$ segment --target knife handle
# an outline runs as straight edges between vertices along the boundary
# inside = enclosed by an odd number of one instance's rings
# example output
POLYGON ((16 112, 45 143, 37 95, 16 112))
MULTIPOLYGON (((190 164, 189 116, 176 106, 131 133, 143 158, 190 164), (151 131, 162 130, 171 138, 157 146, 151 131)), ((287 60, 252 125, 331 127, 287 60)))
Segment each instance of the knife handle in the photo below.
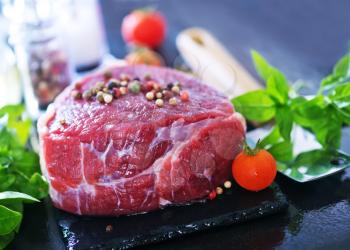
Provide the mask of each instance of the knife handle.
POLYGON ((261 84, 241 65, 235 57, 231 55, 217 39, 210 33, 204 29, 200 28, 189 28, 179 33, 176 39, 176 45, 181 55, 185 61, 191 68, 195 74, 207 84, 230 97, 234 97, 249 91, 260 89, 262 88, 261 84))

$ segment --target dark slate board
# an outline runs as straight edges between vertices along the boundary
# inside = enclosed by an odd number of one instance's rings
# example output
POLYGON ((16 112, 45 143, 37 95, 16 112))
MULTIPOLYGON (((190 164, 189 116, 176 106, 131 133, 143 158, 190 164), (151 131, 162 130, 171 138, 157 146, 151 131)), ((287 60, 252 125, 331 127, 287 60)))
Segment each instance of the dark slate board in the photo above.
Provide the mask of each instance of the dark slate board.
POLYGON ((201 231, 243 222, 279 212, 287 208, 287 200, 276 184, 263 191, 255 193, 246 191, 235 185, 213 201, 199 202, 190 205, 166 207, 166 208, 145 214, 116 217, 95 217, 77 216, 55 209, 55 216, 67 249, 126 249, 134 247, 162 241, 201 231), (112 225, 113 229, 111 232, 106 232, 107 225, 112 225))

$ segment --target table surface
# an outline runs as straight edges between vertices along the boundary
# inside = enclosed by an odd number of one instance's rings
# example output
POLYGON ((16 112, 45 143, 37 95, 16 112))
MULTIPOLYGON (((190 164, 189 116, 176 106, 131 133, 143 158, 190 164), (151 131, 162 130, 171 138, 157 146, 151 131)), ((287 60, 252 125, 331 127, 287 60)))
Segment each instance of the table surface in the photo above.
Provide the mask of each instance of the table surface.
MULTIPOLYGON (((250 72, 254 74, 248 50, 253 48, 262 53, 273 64, 282 70, 292 82, 301 78, 310 84, 309 93, 314 92, 322 76, 328 73, 336 60, 346 52, 350 33, 348 13, 350 2, 346 0, 329 1, 323 0, 297 0, 291 1, 269 0, 240 0, 236 1, 224 0, 219 1, 209 0, 188 0, 184 1, 172 0, 163 1, 157 0, 142 1, 138 0, 102 0, 101 5, 107 32, 107 39, 112 53, 118 57, 123 57, 127 49, 121 38, 119 28, 122 17, 136 7, 153 6, 164 12, 167 18, 169 27, 166 42, 159 50, 165 58, 168 65, 172 66, 179 58, 174 42, 177 33, 186 27, 199 26, 209 30, 235 55, 250 72)), ((187 237, 149 246, 147 249, 221 249, 225 248, 246 249, 348 249, 350 242, 350 169, 323 179, 301 185, 278 174, 277 181, 286 195, 290 204, 288 211, 268 217, 242 224, 223 228, 218 230, 195 234, 187 237)), ((25 213, 23 223, 19 234, 9 249, 64 249, 63 245, 53 221, 47 220, 50 216, 49 202, 38 205, 25 207, 31 213, 25 213)), ((344 128, 343 150, 350 153, 350 129, 344 128)))

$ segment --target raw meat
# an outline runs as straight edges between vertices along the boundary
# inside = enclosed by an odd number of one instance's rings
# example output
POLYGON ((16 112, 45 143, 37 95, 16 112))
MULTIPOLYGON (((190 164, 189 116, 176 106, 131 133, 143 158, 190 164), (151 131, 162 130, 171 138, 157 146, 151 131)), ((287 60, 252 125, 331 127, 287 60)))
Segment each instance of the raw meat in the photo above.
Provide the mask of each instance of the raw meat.
MULTIPOLYGON (((108 104, 102 104, 97 101, 76 100, 71 95, 73 86, 69 87, 57 97, 54 103, 50 105, 46 113, 39 119, 38 126, 40 141, 41 168, 50 185, 50 196, 56 207, 72 213, 84 215, 117 215, 147 212, 171 204, 183 204, 207 197, 208 193, 230 177, 230 164, 241 148, 245 133, 245 122, 241 115, 235 112, 227 98, 189 75, 171 69, 146 66, 127 66, 110 69, 116 79, 123 73, 143 79, 146 74, 150 74, 154 80, 163 86, 170 82, 179 81, 183 89, 189 92, 190 100, 182 103, 178 98, 178 104, 173 106, 165 102, 163 107, 157 107, 153 101, 148 101, 143 93, 135 94, 129 93, 108 104)), ((82 90, 89 89, 98 81, 103 79, 103 74, 99 73, 82 79, 82 90)))

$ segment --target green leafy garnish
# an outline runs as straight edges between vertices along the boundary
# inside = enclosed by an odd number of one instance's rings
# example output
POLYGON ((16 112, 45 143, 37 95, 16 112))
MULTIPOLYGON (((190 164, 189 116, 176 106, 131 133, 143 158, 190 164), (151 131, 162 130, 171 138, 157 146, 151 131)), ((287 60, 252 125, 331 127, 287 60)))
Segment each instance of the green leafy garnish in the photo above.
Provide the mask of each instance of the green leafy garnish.
POLYGON ((0 109, 0 249, 5 248, 12 240, 19 229, 23 215, 23 203, 39 202, 39 200, 47 196, 48 192, 48 185, 40 173, 39 157, 36 153, 26 147, 29 136, 32 123, 30 119, 23 116, 24 108, 22 105, 9 105, 0 109))
MULTIPOLYGON (((322 146, 324 152, 333 152, 340 148, 342 127, 345 124, 350 124, 350 82, 347 82, 350 75, 350 54, 345 55, 334 67, 332 73, 322 80, 319 90, 315 96, 310 99, 296 93, 288 82, 282 72, 270 65, 266 59, 256 51, 252 51, 252 57, 256 70, 259 75, 266 83, 266 88, 262 90, 252 91, 232 99, 232 102, 236 110, 244 115, 249 120, 255 122, 267 122, 271 120, 275 120, 275 125, 269 134, 261 140, 260 145, 270 151, 281 164, 281 168, 286 168, 290 164, 297 164, 302 159, 306 159, 308 155, 315 156, 315 152, 302 155, 295 161, 293 158, 293 144, 291 134, 294 126, 299 126, 313 133, 318 141, 322 146)), ((299 174, 292 169, 293 174, 299 174)))

